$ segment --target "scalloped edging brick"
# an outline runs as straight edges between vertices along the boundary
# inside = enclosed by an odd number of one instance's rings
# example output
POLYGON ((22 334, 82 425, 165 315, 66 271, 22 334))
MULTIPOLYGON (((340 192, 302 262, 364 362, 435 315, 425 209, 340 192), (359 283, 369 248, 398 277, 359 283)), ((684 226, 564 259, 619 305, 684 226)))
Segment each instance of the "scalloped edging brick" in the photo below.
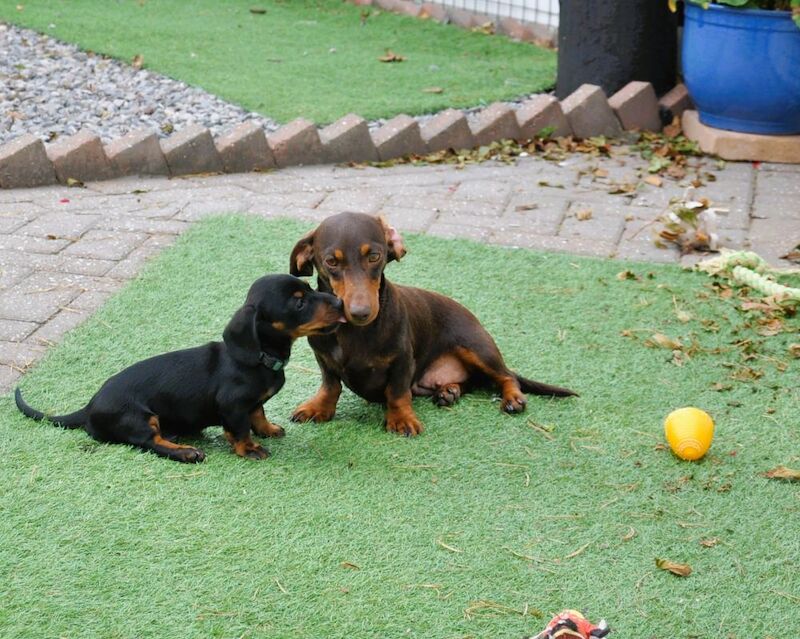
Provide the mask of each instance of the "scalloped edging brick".
POLYGON ((205 127, 193 124, 159 141, 155 131, 138 130, 102 145, 98 136, 86 131, 47 145, 33 135, 24 135, 0 146, 0 188, 21 188, 68 182, 71 178, 85 182, 129 175, 167 175, 172 177, 198 173, 259 171, 310 164, 383 161, 447 149, 457 150, 474 148, 507 138, 525 141, 546 132, 555 137, 570 135, 583 137, 619 135, 623 129, 659 128, 659 110, 680 108, 687 100, 680 88, 674 89, 656 104, 650 84, 634 81, 612 97, 613 108, 599 87, 585 84, 561 102, 546 94, 534 96, 515 108, 501 102, 495 103, 468 117, 461 111, 448 108, 422 123, 407 115, 400 114, 371 132, 365 119, 352 113, 321 129, 312 122, 301 118, 287 124, 268 136, 253 122, 237 125, 214 139, 205 127), (664 100, 671 95, 680 99, 666 108, 664 100))

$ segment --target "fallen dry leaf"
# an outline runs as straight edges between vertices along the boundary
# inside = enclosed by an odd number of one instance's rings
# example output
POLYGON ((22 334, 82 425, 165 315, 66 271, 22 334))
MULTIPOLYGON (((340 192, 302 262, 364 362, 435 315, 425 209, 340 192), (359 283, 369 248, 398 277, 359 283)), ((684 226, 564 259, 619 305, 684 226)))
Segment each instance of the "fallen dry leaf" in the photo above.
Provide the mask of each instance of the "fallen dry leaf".
POLYGON ((517 205, 514 210, 518 212, 534 210, 538 208, 538 204, 536 203, 531 203, 529 204, 525 204, 517 205))
POLYGON ((640 280, 641 278, 636 275, 633 271, 629 270, 625 270, 620 272, 616 275, 616 279, 621 281, 630 280, 640 280))
POLYGON ((709 548, 716 546, 720 541, 718 537, 709 538, 700 540, 700 545, 704 547, 709 548))
POLYGON ((390 49, 386 49, 386 54, 378 58, 380 62, 389 63, 393 63, 405 61, 405 57, 394 52, 390 49))
POLYGON ((252 7, 249 9, 250 13, 257 15, 261 15, 266 14, 266 9, 261 7, 252 7))
POLYGON ((661 187, 663 183, 663 179, 655 175, 651 175, 646 177, 643 181, 653 186, 657 187, 661 187))
POLYGON ((575 217, 580 221, 584 221, 588 220, 592 218, 592 209, 581 209, 575 213, 575 217))
POLYGON ((429 87, 422 89, 423 94, 424 93, 435 94, 440 94, 444 92, 444 90, 442 87, 434 86, 433 87, 429 87))
POLYGON ((75 178, 69 177, 66 181, 66 185, 69 187, 83 188, 84 187, 84 183, 80 180, 75 178))
POLYGON ((360 566, 357 565, 353 563, 345 561, 346 562, 341 562, 340 566, 343 568, 354 570, 360 570, 360 566))
POLYGON ((777 466, 777 467, 763 473, 763 476, 770 479, 777 479, 789 481, 800 481, 800 470, 796 470, 788 468, 782 465, 777 466))
POLYGON ((717 382, 711 386, 711 390, 718 392, 722 392, 731 390, 734 386, 731 384, 726 384, 721 382, 717 382))
POLYGON ((800 343, 793 343, 789 345, 788 350, 791 356, 795 358, 800 358, 800 343))
POLYGON ((794 262, 800 263, 800 244, 794 247, 784 255, 780 256, 782 260, 783 259, 794 262))
POLYGON ((143 65, 144 61, 144 56, 140 54, 136 54, 132 59, 132 63, 131 61, 132 66, 136 69, 141 69, 143 65))
POLYGON ((651 336, 652 343, 660 347, 672 350, 679 350, 683 347, 682 344, 679 340, 671 338, 661 333, 656 333, 651 336))
POLYGON ((629 527, 629 531, 622 537, 622 541, 626 541, 625 542, 629 541, 634 538, 637 534, 637 532, 633 527, 629 527))
POLYGON ((692 569, 690 565, 673 562, 669 560, 656 558, 655 562, 657 567, 662 570, 668 571, 678 576, 687 577, 692 573, 692 569))

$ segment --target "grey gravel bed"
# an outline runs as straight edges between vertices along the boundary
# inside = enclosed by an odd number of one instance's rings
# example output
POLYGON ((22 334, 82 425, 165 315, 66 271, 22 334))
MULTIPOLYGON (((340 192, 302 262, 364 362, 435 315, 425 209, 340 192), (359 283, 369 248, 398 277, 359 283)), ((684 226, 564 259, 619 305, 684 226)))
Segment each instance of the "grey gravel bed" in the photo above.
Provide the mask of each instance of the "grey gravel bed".
MULTIPOLYGON (((276 121, 227 102, 196 87, 98 54, 89 53, 34 31, 0 22, 0 145, 28 132, 48 141, 86 129, 98 135, 106 142, 140 128, 157 129, 162 137, 191 123, 207 126, 214 135, 245 121, 259 122, 268 133, 280 127, 276 121)), ((470 118, 483 105, 463 110, 470 118)), ((380 126, 385 120, 370 121, 370 129, 380 126)), ((415 118, 422 123, 433 116, 423 115, 415 118)))

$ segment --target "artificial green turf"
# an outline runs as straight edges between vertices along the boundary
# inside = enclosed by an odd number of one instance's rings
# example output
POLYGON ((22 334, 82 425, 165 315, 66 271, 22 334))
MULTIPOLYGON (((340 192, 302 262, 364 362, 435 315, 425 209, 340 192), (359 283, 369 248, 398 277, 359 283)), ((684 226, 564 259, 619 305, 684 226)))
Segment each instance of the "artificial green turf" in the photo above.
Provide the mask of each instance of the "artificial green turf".
MULTIPOLYGON (((32 422, 18 415, 9 396, 0 400, 0 637, 13 638, 401 637, 519 637, 539 630, 549 615, 569 606, 609 620, 619 637, 778 637, 793 623, 800 594, 799 486, 768 480, 758 474, 778 464, 797 465, 800 441, 797 363, 781 374, 768 359, 748 362, 765 373, 754 383, 730 381, 728 364, 741 364, 734 340, 749 338, 765 342, 758 352, 784 361, 791 334, 762 339, 747 329, 733 303, 706 294, 707 277, 666 266, 632 265, 641 280, 619 280, 620 263, 489 247, 466 242, 410 236, 408 257, 387 269, 393 280, 437 289, 463 302, 481 318, 514 368, 534 378, 576 388, 580 399, 531 398, 527 415, 503 416, 489 393, 468 394, 453 410, 435 409, 427 399, 414 401, 427 430, 410 440, 383 431, 381 410, 344 391, 335 421, 322 425, 288 423, 291 409, 315 391, 320 377, 307 343, 297 343, 284 390, 266 404, 267 414, 289 431, 283 440, 269 442, 273 457, 260 463, 234 457, 218 429, 209 429, 199 444, 209 456, 203 465, 183 465, 123 446, 96 444, 84 433, 32 422), (682 404, 704 407, 717 421, 717 436, 708 457, 697 463, 682 462, 655 446, 663 440, 662 419, 682 404), (683 368, 670 363, 671 354, 620 334, 628 328, 645 338, 655 331, 728 349, 721 354, 696 354, 683 368), (690 563, 695 570, 686 580, 654 568, 655 557, 690 563), (704 331, 700 319, 716 319, 719 332, 704 331), (695 318, 684 324, 676 319, 676 305, 695 318), (718 380, 734 384, 728 393, 711 390, 718 380), (715 536, 720 543, 705 549, 698 541, 715 536), (480 600, 508 607, 475 609, 480 600), (550 429, 549 438, 527 420, 550 429)), ((63 412, 79 408, 108 375, 145 356, 217 338, 253 279, 266 272, 285 271, 291 247, 307 226, 292 222, 227 217, 200 223, 21 380, 28 401, 44 410, 63 412)))
POLYGON ((467 107, 549 89, 555 82, 556 53, 499 36, 494 37, 428 21, 355 6, 341 0, 265 0, 255 4, 266 9, 265 15, 251 14, 252 0, 194 0, 190 3, 167 0, 31 0, 20 5, 18 0, 0 0, 0 18, 126 61, 143 54, 145 67, 203 88, 227 100, 285 122, 300 116, 325 124, 353 111, 369 119, 392 116, 400 113, 419 114, 451 107, 467 107), (400 63, 383 63, 378 60, 388 48, 407 59, 400 63), (444 89, 440 94, 424 91, 434 87, 444 89), (362 12, 371 14, 362 24, 362 12))

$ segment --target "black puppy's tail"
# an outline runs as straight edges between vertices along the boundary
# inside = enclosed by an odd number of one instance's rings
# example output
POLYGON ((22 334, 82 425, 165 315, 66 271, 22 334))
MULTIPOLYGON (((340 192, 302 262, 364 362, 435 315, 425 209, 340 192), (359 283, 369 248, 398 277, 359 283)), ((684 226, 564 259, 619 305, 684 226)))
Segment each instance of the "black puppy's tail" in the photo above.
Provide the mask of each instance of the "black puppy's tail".
POLYGON ((566 388, 551 385, 527 379, 515 373, 517 379, 523 392, 532 394, 559 397, 580 396, 576 392, 566 388))
POLYGON ((24 401, 20 390, 18 387, 15 392, 15 401, 18 408, 23 414, 37 421, 45 420, 49 421, 58 426, 69 429, 84 427, 87 421, 87 416, 85 407, 75 412, 66 415, 58 416, 49 416, 40 411, 33 408, 24 401))

